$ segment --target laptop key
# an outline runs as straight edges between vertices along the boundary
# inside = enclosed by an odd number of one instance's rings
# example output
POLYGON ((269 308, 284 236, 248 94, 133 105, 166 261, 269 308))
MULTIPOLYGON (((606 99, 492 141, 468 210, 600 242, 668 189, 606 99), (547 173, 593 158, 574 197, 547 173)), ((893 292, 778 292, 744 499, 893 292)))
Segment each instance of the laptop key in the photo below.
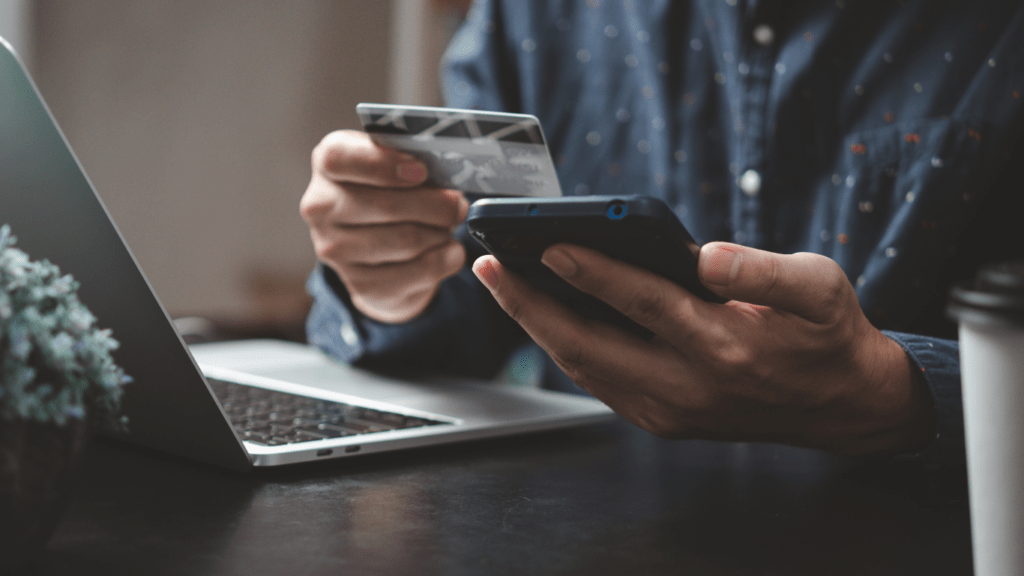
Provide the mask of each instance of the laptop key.
POLYGON ((339 437, 360 434, 360 431, 335 424, 327 423, 319 423, 316 428, 321 433, 334 435, 334 437, 339 437))
POLYGON ((408 417, 400 414, 383 412, 372 410, 365 410, 359 417, 359 419, 390 426, 393 428, 403 428, 408 417))
POLYGON ((265 434, 260 432, 252 431, 246 431, 243 433, 243 437, 245 440, 254 441, 265 442, 269 437, 265 434))
POLYGON ((372 432, 378 432, 392 430, 396 428, 395 426, 370 422, 364 420, 350 419, 346 419, 343 424, 343 426, 357 430, 363 433, 372 432))
POLYGON ((293 436, 297 441, 310 440, 319 440, 331 437, 318 431, 316 432, 300 428, 293 432, 293 436))

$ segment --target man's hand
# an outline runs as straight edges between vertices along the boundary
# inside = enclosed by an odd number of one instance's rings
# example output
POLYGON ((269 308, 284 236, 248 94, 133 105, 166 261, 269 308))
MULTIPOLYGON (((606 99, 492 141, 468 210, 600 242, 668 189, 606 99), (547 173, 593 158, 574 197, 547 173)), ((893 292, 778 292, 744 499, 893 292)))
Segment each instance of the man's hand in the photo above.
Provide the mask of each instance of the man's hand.
POLYGON ((414 157, 378 146, 365 133, 347 130, 328 134, 313 151, 311 181, 300 203, 300 212, 310 228, 314 248, 318 259, 336 271, 348 290, 357 309, 372 319, 392 323, 405 322, 420 314, 429 304, 442 280, 457 273, 465 263, 466 255, 463 246, 452 237, 453 230, 467 217, 468 203, 459 191, 421 187, 427 176, 426 166, 414 157))
POLYGON ((474 271, 504 308, 576 383, 634 423, 661 437, 776 442, 819 448, 847 454, 875 454, 922 447, 933 437, 934 407, 923 378, 900 346, 873 327, 861 312, 856 294, 840 267, 828 258, 812 254, 779 255, 730 244, 712 242, 701 249, 698 273, 703 284, 730 301, 725 304, 709 304, 663 278, 585 248, 564 244, 552 246, 543 254, 543 262, 572 285, 603 300, 657 334, 648 342, 602 322, 585 320, 536 289, 486 255, 475 262, 474 271))

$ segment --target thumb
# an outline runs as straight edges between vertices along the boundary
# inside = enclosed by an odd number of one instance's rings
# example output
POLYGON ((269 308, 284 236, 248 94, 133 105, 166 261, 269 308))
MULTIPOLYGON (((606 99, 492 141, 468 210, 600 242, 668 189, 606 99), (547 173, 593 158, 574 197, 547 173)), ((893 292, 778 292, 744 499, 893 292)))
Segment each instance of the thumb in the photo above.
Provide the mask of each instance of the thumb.
POLYGON ((701 247, 698 263, 698 275, 702 283, 719 295, 726 298, 788 311, 815 322, 825 322, 851 298, 856 302, 856 296, 852 286, 840 266, 828 257, 810 253, 783 255, 723 242, 712 242, 701 247))

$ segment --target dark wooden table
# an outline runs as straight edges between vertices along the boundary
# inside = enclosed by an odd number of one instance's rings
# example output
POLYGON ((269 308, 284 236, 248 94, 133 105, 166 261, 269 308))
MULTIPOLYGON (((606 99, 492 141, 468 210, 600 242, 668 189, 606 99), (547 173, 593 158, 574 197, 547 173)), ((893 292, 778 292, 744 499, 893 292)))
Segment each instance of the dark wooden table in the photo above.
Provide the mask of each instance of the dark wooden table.
POLYGON ((318 463, 241 475, 107 441, 93 443, 85 470, 67 512, 47 550, 29 574, 220 574, 687 574, 966 575, 972 572, 965 471, 961 468, 931 474, 912 467, 854 461, 809 450, 770 445, 661 440, 622 422, 580 429, 318 463))

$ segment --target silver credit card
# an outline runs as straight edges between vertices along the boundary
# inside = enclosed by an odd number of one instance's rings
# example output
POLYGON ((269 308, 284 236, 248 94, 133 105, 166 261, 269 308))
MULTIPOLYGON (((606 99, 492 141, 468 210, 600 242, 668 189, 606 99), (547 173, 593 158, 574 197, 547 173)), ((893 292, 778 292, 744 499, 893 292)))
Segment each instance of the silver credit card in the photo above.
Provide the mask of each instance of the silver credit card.
POLYGON ((427 164, 429 173, 428 185, 474 193, 511 196, 556 197, 562 195, 554 165, 537 118, 531 115, 512 114, 443 108, 360 103, 355 109, 364 128, 378 144, 417 156, 427 164))

